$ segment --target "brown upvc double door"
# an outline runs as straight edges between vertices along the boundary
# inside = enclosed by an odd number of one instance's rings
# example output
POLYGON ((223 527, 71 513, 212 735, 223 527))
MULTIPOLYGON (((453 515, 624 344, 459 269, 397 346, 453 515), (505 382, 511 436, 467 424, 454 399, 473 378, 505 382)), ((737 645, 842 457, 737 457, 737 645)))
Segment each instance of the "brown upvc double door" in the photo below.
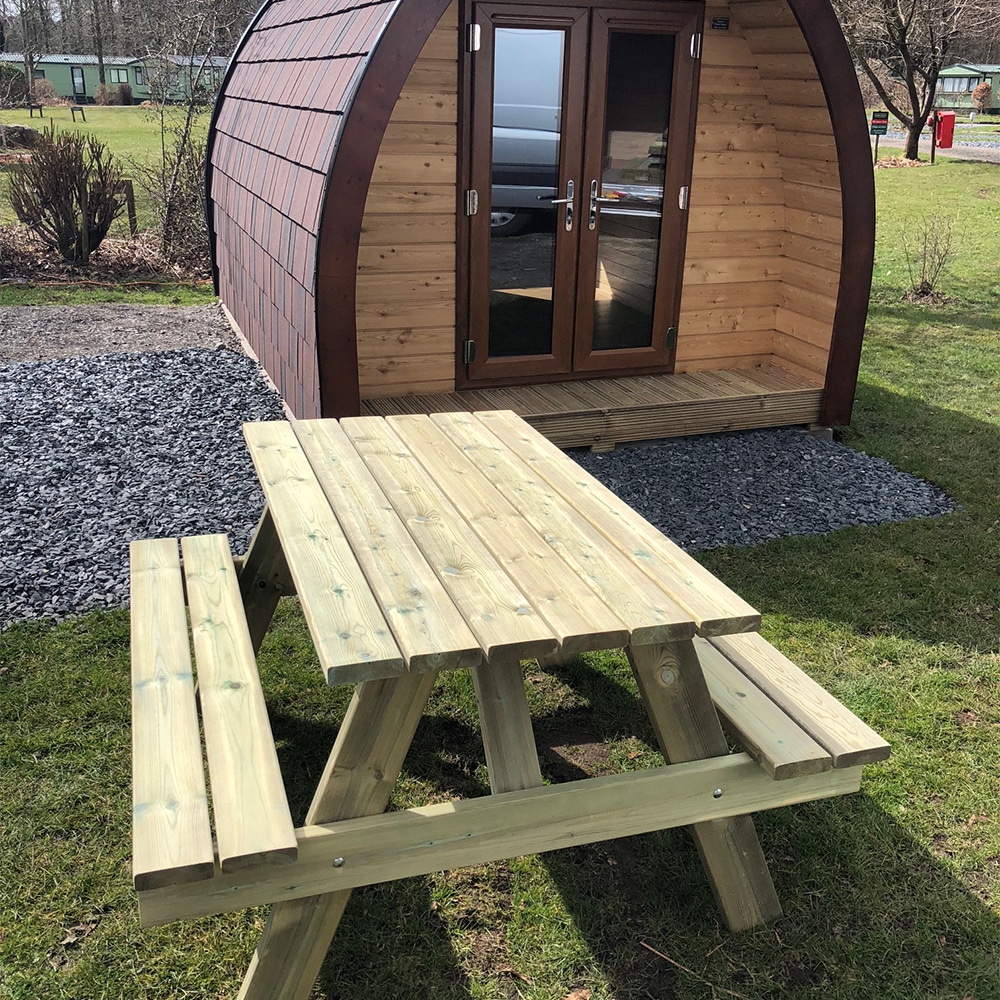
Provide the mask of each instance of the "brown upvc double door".
POLYGON ((474 3, 468 6, 469 69, 466 75, 472 128, 467 173, 468 324, 460 345, 459 380, 461 385, 566 379, 602 373, 672 371, 682 274, 703 4, 691 2, 654 4, 639 2, 627 6, 571 7, 555 3, 524 4, 474 3))

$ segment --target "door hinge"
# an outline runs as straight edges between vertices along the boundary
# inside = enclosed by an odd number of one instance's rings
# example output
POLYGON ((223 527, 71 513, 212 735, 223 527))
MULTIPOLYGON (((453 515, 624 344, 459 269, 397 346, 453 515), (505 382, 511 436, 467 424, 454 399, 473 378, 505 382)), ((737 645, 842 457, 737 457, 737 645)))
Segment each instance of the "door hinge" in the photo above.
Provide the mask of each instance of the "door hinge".
POLYGON ((463 363, 468 365, 474 362, 476 354, 476 346, 474 340, 465 340, 463 343, 463 363))
POLYGON ((692 59, 700 59, 702 43, 702 34, 699 31, 691 36, 690 52, 692 59))
POLYGON ((466 40, 466 47, 468 52, 475 52, 480 50, 481 46, 481 29, 479 23, 471 23, 467 25, 466 40))
POLYGON ((464 210, 466 216, 474 216, 477 214, 479 205, 479 196, 477 190, 473 189, 465 190, 464 201, 464 210))
POLYGON ((683 211, 688 209, 689 205, 689 186, 685 185, 680 188, 678 196, 678 208, 683 211))
POLYGON ((676 327, 669 327, 667 332, 666 343, 666 347, 668 350, 672 350, 676 347, 677 339, 677 331, 676 327))

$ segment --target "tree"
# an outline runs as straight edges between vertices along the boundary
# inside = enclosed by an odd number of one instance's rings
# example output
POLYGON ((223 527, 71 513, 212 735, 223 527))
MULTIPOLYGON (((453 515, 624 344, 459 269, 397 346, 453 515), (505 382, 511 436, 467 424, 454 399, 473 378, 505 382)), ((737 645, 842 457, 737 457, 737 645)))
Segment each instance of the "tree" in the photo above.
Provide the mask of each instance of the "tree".
POLYGON ((992 95, 992 88, 989 82, 983 81, 974 88, 971 97, 971 102, 976 112, 985 113, 990 106, 992 95))
POLYGON ((920 134, 933 107, 939 72, 957 57, 957 46, 977 39, 986 42, 997 35, 996 0, 832 0, 856 62, 888 109, 904 124, 907 132, 905 158, 917 159, 920 134), (886 76, 901 82, 906 100, 899 100, 886 83, 886 76))

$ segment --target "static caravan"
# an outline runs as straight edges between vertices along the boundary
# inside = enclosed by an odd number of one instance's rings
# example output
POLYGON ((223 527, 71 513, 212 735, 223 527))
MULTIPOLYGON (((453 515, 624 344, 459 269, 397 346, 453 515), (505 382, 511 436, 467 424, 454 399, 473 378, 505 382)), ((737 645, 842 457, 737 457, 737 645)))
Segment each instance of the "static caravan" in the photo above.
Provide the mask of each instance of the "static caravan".
POLYGON ((990 64, 969 63, 949 66, 942 70, 937 81, 935 100, 935 106, 940 109, 973 110, 972 97, 973 92, 982 82, 990 85, 991 91, 985 112, 992 115, 1000 114, 1000 65, 990 64))
MULTIPOLYGON (((78 103, 92 103, 96 89, 100 83, 98 57, 90 54, 48 54, 35 57, 34 76, 36 80, 44 79, 50 81, 59 96, 78 103)), ((106 85, 111 87, 130 82, 128 70, 129 57, 107 56, 104 60, 106 85)), ((6 63, 24 73, 24 56, 20 53, 0 53, 0 62, 6 63)))
POLYGON ((513 408, 563 446, 609 447, 620 441, 761 426, 844 424, 850 419, 870 287, 874 240, 874 192, 865 114, 847 47, 828 0, 701 0, 513 3, 466 0, 268 0, 247 30, 224 78, 209 138, 208 202, 217 290, 233 321, 298 416, 513 408))

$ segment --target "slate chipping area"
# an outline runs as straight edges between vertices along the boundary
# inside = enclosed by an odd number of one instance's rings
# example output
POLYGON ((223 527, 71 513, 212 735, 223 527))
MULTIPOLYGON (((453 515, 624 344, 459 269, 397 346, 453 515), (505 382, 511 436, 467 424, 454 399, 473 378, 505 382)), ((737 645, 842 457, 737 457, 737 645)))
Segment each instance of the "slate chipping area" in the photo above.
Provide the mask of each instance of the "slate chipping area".
POLYGON ((228 531, 236 552, 244 549, 264 503, 241 433, 242 421, 284 419, 283 406, 250 358, 228 350, 187 349, 138 354, 120 354, 0 365, 0 629, 19 618, 59 617, 128 603, 128 541, 138 538, 228 531))
POLYGON ((791 427, 688 437, 648 445, 622 446, 610 453, 572 452, 576 461, 686 550, 696 551, 725 546, 751 546, 789 535, 819 535, 850 526, 876 525, 950 513, 958 509, 953 500, 930 483, 900 471, 886 461, 791 427))
MULTIPOLYGON (((240 430, 243 421, 284 419, 282 403, 251 359, 229 350, 185 349, 0 365, 0 629, 21 618, 61 617, 128 604, 128 541, 134 539, 227 531, 236 552, 244 550, 264 503, 240 430)), ((943 492, 874 458, 796 430, 784 429, 681 438, 651 445, 623 446, 611 453, 572 452, 575 459, 691 552, 726 545, 753 545, 791 534, 817 535, 851 525, 871 525, 948 513, 957 507, 943 492)))

